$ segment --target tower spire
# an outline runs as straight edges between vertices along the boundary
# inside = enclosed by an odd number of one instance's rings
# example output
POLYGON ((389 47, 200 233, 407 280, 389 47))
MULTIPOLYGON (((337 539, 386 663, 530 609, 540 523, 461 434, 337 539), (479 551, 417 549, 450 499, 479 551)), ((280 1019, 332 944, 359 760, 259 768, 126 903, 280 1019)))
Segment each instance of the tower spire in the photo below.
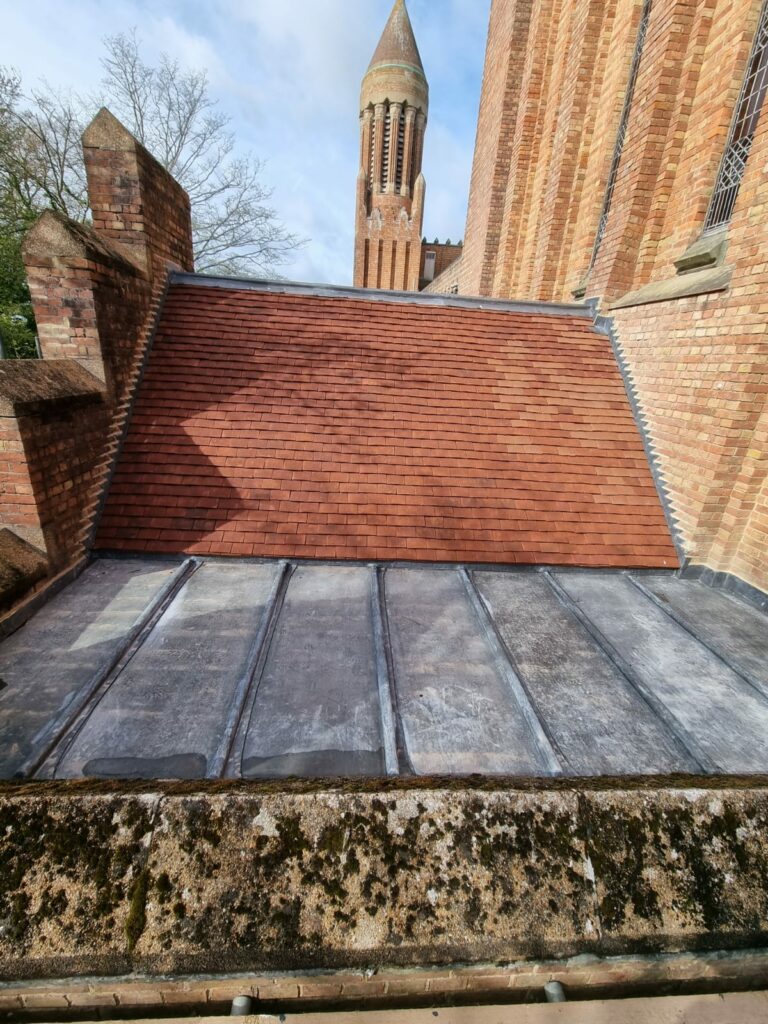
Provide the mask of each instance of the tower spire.
POLYGON ((356 286, 402 290, 418 290, 425 183, 421 171, 424 137, 427 120, 429 88, 405 0, 396 0, 362 82, 360 105, 361 148, 357 190, 355 269, 354 278, 356 286))
POLYGON ((405 0, 396 0, 369 66, 369 71, 378 65, 385 64, 404 64, 424 75, 424 70, 405 0))

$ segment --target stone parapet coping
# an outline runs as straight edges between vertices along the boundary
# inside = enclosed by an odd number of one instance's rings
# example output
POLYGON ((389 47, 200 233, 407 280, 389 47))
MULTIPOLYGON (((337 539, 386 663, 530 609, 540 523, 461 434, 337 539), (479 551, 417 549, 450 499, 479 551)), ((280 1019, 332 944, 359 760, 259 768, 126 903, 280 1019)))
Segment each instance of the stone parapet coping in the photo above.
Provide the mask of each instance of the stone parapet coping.
MULTIPOLYGON (((763 1024, 768 1010, 768 994, 760 992, 738 994, 647 998, 623 1000, 619 1008, 610 1001, 571 1002, 564 1005, 493 1006, 487 1005, 442 1009, 438 1012, 428 1009, 379 1011, 316 1013, 296 1015, 256 1015, 241 1019, 250 1024, 558 1024, 593 1024, 597 1021, 614 1020, 620 1011, 622 1024, 679 1024, 683 1020, 694 1021, 698 1024, 722 1024, 726 1021, 737 1021, 741 1024, 763 1024)), ((208 1018, 208 1024, 224 1024, 232 1018, 208 1018)), ((193 1018, 177 1019, 177 1024, 193 1024, 193 1018)))
POLYGON ((201 973, 329 970, 356 974, 386 967, 563 959, 584 954, 600 957, 758 948, 768 940, 768 794, 767 788, 688 787, 591 789, 575 780, 558 790, 541 778, 536 789, 419 788, 344 792, 343 787, 298 793, 276 783, 272 791, 245 786, 162 792, 161 786, 124 793, 32 784, 0 793, 0 978, 7 980, 144 974, 177 976, 201 973))
POLYGON ((65 403, 89 401, 99 401, 104 399, 104 384, 75 360, 61 359, 57 360, 5 360, 0 368, 0 416, 11 416, 54 403, 65 403))

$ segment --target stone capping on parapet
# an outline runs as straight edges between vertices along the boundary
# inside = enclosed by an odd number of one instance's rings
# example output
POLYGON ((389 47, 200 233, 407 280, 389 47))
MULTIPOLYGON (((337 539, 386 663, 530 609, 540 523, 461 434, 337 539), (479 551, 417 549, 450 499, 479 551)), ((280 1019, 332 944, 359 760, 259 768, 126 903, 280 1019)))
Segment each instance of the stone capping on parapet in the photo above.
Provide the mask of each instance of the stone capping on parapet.
POLYGON ((14 360, 0 364, 0 416, 11 416, 20 412, 27 412, 43 404, 90 400, 102 400, 105 394, 103 382, 74 360, 62 359, 58 360, 14 360))
POLYGON ((764 777, 724 780, 717 786, 691 775, 674 784, 646 780, 638 787, 597 780, 510 788, 497 779, 436 785, 422 778, 403 786, 337 784, 291 791, 290 783, 257 786, 35 783, 0 787, 4 827, 0 847, 6 868, 1 907, 13 925, 0 933, 0 980, 15 985, 25 979, 131 974, 203 974, 222 970, 253 972, 320 969, 356 972, 369 967, 496 962, 714 950, 764 949, 768 933, 767 848, 768 798, 764 777))
POLYGON ((592 319, 592 311, 587 305, 580 303, 556 303, 522 300, 508 300, 471 296, 432 294, 421 292, 391 291, 344 286, 285 281, 272 279, 240 278, 181 272, 171 272, 170 283, 231 290, 267 292, 290 295, 307 295, 318 298, 343 298, 356 300, 484 310, 499 312, 524 313, 592 319))
POLYGON ((95 258, 99 261, 120 265, 120 269, 136 275, 143 275, 144 271, 129 249, 110 243, 89 226, 74 221, 57 211, 49 209, 44 211, 25 236, 22 245, 22 251, 26 264, 37 264, 41 261, 95 258))
POLYGON ((102 106, 89 124, 82 133, 81 140, 84 147, 114 151, 131 152, 142 145, 107 107, 102 106))
POLYGON ((10 529, 0 527, 0 612, 9 607, 15 600, 46 575, 48 571, 48 562, 46 557, 39 549, 10 529))

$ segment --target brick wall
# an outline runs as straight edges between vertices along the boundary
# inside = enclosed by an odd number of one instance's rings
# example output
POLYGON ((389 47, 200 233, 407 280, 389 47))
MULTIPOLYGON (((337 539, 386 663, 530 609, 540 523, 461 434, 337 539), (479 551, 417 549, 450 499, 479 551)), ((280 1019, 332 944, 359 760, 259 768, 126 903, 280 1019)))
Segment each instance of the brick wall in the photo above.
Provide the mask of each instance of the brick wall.
POLYGON ((49 562, 54 569, 63 568, 82 552, 84 518, 94 498, 94 491, 103 477, 99 459, 94 459, 94 452, 100 452, 110 428, 110 408, 100 395, 62 399, 54 404, 46 403, 18 416, 18 432, 29 476, 29 491, 35 503, 26 507, 37 519, 49 562))
POLYGON ((434 280, 441 275, 461 257, 464 247, 460 244, 442 243, 436 242, 434 243, 423 243, 420 247, 420 262, 419 275, 420 289, 423 290, 422 286, 432 282, 425 282, 425 267, 427 253, 435 253, 434 270, 434 280))
MULTIPOLYGON (((768 110, 764 109, 728 232, 726 263, 734 268, 728 290, 632 306, 613 310, 619 337, 632 372, 690 560, 732 574, 768 591, 768 570, 766 402, 768 394, 768 263, 768 110)), ((611 298, 675 278, 674 261, 700 236, 761 6, 753 0, 721 0, 693 5, 681 3, 659 6, 644 83, 637 82, 639 99, 653 91, 648 80, 661 74, 676 86, 666 95, 663 114, 639 105, 625 151, 627 172, 617 192, 611 219, 628 226, 607 236, 587 292, 611 298), (645 140, 638 120, 652 110, 654 143, 645 140)))
POLYGON ((492 5, 471 182, 465 246, 466 259, 462 260, 459 284, 461 293, 475 295, 488 294, 498 248, 505 193, 508 179, 511 142, 516 121, 527 36, 532 4, 530 0, 497 0, 492 5))
MULTIPOLYGON (((613 311, 622 345, 630 363, 691 560, 719 571, 729 571, 764 590, 768 589, 768 436, 766 407, 768 395, 768 299, 768 173, 768 117, 763 113, 729 231, 727 262, 734 267, 729 290, 613 311)), ((654 276, 669 275, 661 250, 651 271, 654 276)), ((697 206, 702 225, 707 205, 697 206)), ((696 232, 690 224, 686 237, 696 232)))
POLYGON ((104 388, 95 377, 71 359, 50 362, 8 361, 0 364, 0 452, 2 456, 2 525, 47 553, 53 569, 67 563, 65 548, 81 531, 79 516, 93 481, 92 450, 101 448, 109 425, 104 388))
POLYGON ((46 552, 51 576, 82 557, 90 541, 91 527, 119 439, 170 267, 192 270, 192 249, 189 201, 182 189, 108 111, 102 109, 83 135, 84 153, 94 228, 76 224, 50 211, 42 216, 24 241, 24 255, 43 357, 42 361, 7 361, 0 371, 0 461, 4 495, 0 523, 46 552))
POLYGON ((525 32, 512 31, 521 7, 513 0, 493 0, 478 135, 463 257, 427 290, 448 292, 455 283, 463 294, 487 293, 504 298, 567 300, 578 287, 612 313, 689 558, 768 590, 766 547, 766 395, 768 391, 768 279, 768 158, 765 141, 768 110, 764 109, 727 237, 726 266, 734 267, 730 285, 676 299, 668 289, 682 291, 675 264, 701 233, 760 12, 761 0, 654 0, 605 233, 594 266, 590 265, 643 5, 639 0, 582 0, 564 7, 559 0, 534 0, 525 32), (499 180, 504 182, 503 215, 498 222, 499 180))

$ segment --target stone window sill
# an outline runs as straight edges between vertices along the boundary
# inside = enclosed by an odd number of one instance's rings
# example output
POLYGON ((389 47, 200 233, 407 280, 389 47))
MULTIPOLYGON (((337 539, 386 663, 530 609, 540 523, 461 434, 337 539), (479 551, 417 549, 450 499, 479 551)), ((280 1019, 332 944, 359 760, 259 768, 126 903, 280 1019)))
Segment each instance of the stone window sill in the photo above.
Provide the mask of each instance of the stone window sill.
POLYGON ((729 287, 733 271, 733 266, 714 266, 677 275, 673 278, 658 282, 654 282, 636 291, 628 293, 611 304, 609 308, 612 310, 660 302, 726 290, 729 287))

